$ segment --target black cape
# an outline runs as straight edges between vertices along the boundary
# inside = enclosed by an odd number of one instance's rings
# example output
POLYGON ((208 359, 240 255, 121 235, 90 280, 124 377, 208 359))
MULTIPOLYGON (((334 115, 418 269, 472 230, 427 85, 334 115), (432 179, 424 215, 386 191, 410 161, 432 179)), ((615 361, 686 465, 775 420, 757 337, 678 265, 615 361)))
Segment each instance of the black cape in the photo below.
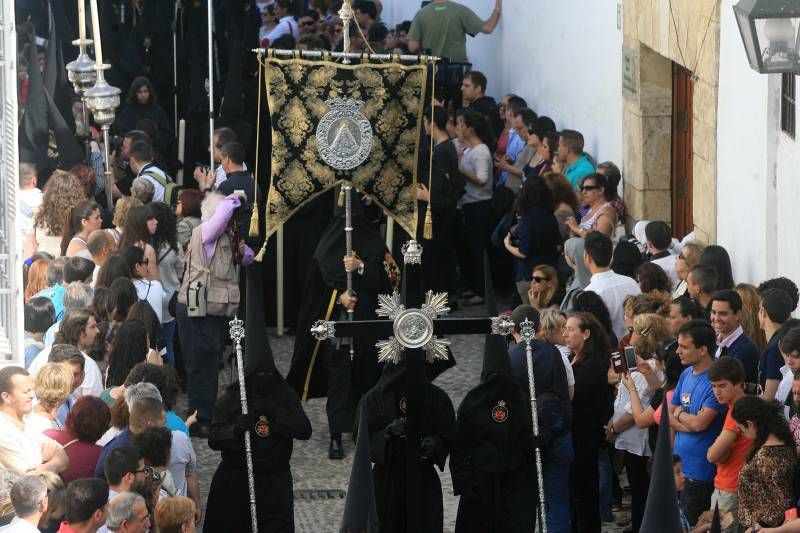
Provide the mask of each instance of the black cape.
MULTIPOLYGON (((518 533, 534 531, 537 486, 535 465, 530 440, 532 433, 532 420, 530 406, 526 392, 513 377, 505 338, 498 335, 486 335, 481 383, 469 391, 459 407, 456 438, 451 453, 450 467, 455 495, 461 495, 455 529, 459 533, 518 533)), ((496 316, 497 308, 486 254, 484 258, 486 309, 488 316, 496 316)))
POLYGON ((422 411, 427 415, 421 420, 420 434, 423 438, 429 436, 435 437, 437 446, 431 458, 425 460, 421 459, 412 467, 418 469, 417 475, 423 487, 414 503, 406 500, 406 447, 412 445, 405 438, 389 436, 385 428, 396 419, 403 417, 408 408, 406 400, 406 367, 387 363, 376 386, 367 393, 362 407, 366 413, 370 442, 377 507, 381 533, 406 533, 407 513, 408 505, 418 510, 422 531, 433 533, 441 532, 443 528, 443 511, 441 485, 434 466, 443 469, 455 432, 455 416, 451 400, 444 391, 430 383, 424 383, 423 388, 424 405, 422 411))
MULTIPOLYGON (((298 314, 294 353, 287 380, 303 400, 328 395, 327 374, 324 367, 327 355, 336 348, 331 342, 315 340, 310 333, 310 329, 317 320, 346 320, 344 308, 337 303, 339 295, 346 290, 346 274, 342 263, 345 252, 344 219, 337 211, 320 239, 309 268, 302 298, 304 303, 298 314)), ((365 264, 364 275, 353 274, 354 290, 359 298, 354 315, 355 320, 376 319, 377 294, 391 294, 394 287, 389 273, 394 271, 393 262, 380 236, 361 215, 359 209, 354 209, 352 220, 353 226, 353 250, 365 264)), ((355 355, 352 365, 352 382, 356 400, 377 382, 380 372, 375 345, 378 339, 370 336, 361 336, 355 344, 355 355)), ((354 205, 359 204, 354 197, 354 205)))
MULTIPOLYGON (((456 269, 457 261, 454 236, 456 226, 457 202, 463 192, 463 180, 458 169, 458 158, 454 144, 448 140, 435 146, 433 152, 430 191, 430 202, 433 227, 432 239, 424 239, 424 227, 428 202, 418 201, 418 218, 417 239, 423 246, 422 267, 425 288, 438 292, 454 292, 456 288, 456 269)), ((428 187, 429 165, 429 138, 422 142, 420 161, 420 181, 428 187)))
MULTIPOLYGON (((264 323, 263 310, 261 269, 249 271, 247 276, 248 292, 246 355, 244 363, 249 413, 253 414, 254 425, 250 430, 259 531, 289 533, 294 531, 293 493, 290 465, 294 439, 307 440, 311 435, 311 425, 295 393, 286 383, 275 367, 264 323)), ((208 443, 210 448, 221 451, 222 460, 214 475, 209 492, 204 529, 208 531, 247 531, 251 529, 244 437, 236 435, 235 428, 242 411, 238 381, 229 385, 219 397, 215 406, 208 443)))

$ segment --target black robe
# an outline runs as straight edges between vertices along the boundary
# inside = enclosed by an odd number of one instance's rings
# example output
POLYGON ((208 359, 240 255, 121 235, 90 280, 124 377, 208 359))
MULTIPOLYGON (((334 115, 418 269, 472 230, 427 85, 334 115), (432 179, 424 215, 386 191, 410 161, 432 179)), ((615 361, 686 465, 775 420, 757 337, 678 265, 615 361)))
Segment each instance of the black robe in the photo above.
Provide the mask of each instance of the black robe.
MULTIPOLYGON (((349 339, 346 348, 338 350, 333 341, 316 341, 309 331, 316 320, 347 320, 345 308, 337 303, 340 294, 346 290, 346 275, 342 261, 345 254, 344 219, 337 213, 322 236, 309 268, 298 317, 294 352, 290 369, 286 379, 303 401, 317 397, 328 397, 327 411, 331 433, 351 432, 355 421, 355 408, 357 400, 377 382, 380 372, 375 345, 377 337, 366 335, 359 337, 354 346, 355 355, 351 363, 349 352, 349 339)), ((388 271, 393 262, 381 238, 369 225, 358 210, 353 211, 353 251, 365 264, 363 276, 353 272, 353 287, 358 299, 354 312, 354 320, 376 319, 377 295, 392 293, 393 287, 388 271)))
POLYGON ((376 501, 381 533, 407 533, 407 506, 412 505, 419 510, 421 532, 434 533, 443 531, 443 510, 441 484, 434 467, 443 470, 455 432, 455 416, 451 400, 444 391, 430 383, 423 383, 424 406, 421 411, 425 414, 420 424, 420 434, 422 438, 430 436, 435 437, 437 445, 434 454, 428 459, 419 459, 414 466, 422 483, 422 487, 415 502, 408 502, 406 498, 406 481, 407 477, 406 448, 410 444, 404 437, 393 437, 385 430, 394 420, 405 416, 406 404, 406 367, 387 363, 376 386, 366 394, 362 408, 366 409, 372 459, 376 501))
POLYGON ((459 408, 457 434, 451 454, 450 467, 455 494, 460 496, 455 533, 518 533, 534 531, 536 503, 538 499, 535 464, 527 440, 532 433, 532 424, 530 406, 525 394, 508 374, 493 374, 468 393, 459 408))
MULTIPOLYGON (((290 464, 294 439, 307 440, 311 435, 311 425, 295 393, 275 371, 268 378, 248 381, 248 406, 257 422, 264 415, 267 423, 257 424, 250 430, 259 530, 273 533, 289 533, 294 531, 293 491, 290 464)), ((251 530, 247 474, 243 435, 237 438, 235 434, 235 425, 241 413, 241 408, 238 381, 227 387, 216 402, 208 443, 210 448, 222 452, 222 460, 213 477, 207 502, 204 530, 219 532, 242 532, 251 530)))
MULTIPOLYGON (((428 202, 418 201, 418 216, 417 239, 423 246, 422 266, 424 287, 435 292, 454 292, 457 288, 457 260, 454 242, 454 232, 456 227, 457 203, 463 190, 463 182, 458 169, 458 158, 454 144, 449 140, 435 145, 433 153, 433 169, 430 186, 431 209, 433 234, 430 240, 424 238, 424 227, 428 202)), ((427 188, 429 173, 429 139, 425 139, 421 150, 419 179, 427 188)))

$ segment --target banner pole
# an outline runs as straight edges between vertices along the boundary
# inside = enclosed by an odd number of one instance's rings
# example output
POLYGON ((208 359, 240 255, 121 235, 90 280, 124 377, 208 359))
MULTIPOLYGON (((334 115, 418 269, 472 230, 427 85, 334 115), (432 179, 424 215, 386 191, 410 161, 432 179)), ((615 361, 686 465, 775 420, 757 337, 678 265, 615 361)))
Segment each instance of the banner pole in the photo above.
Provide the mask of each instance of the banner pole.
POLYGON ((283 225, 277 229, 276 236, 276 254, 277 258, 276 273, 276 304, 277 308, 276 319, 277 336, 283 336, 284 332, 284 242, 283 225))

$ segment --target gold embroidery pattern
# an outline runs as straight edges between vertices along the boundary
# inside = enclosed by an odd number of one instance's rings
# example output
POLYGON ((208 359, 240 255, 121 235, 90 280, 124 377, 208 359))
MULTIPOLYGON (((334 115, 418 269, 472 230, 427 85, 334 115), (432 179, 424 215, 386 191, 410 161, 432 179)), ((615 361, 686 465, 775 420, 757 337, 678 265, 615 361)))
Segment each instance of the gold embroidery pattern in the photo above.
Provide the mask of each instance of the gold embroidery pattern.
POLYGON ((378 64, 344 65, 330 62, 299 59, 278 59, 266 58, 266 88, 272 124, 271 183, 269 195, 266 232, 268 237, 295 212, 316 196, 342 182, 349 181, 362 192, 367 194, 388 211, 405 230, 413 234, 417 231, 416 194, 418 145, 422 120, 424 90, 427 82, 427 68, 423 65, 378 64), (319 155, 314 133, 320 120, 329 110, 326 101, 337 97, 356 98, 364 102, 361 112, 369 119, 373 130, 372 146, 369 157, 363 164, 349 172, 337 171, 325 163, 319 155))

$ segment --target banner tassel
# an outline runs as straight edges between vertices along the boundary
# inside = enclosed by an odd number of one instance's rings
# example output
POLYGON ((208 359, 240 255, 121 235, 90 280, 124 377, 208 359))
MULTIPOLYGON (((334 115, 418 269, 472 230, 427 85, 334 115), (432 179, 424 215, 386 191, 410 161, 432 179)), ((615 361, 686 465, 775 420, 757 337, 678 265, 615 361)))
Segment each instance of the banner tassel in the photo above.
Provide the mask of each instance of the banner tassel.
POLYGON ((337 202, 337 206, 341 208, 344 207, 345 199, 345 195, 344 188, 340 186, 340 189, 337 202))
POLYGON ((423 237, 426 240, 431 240, 433 237, 433 225, 432 214, 430 204, 428 204, 426 211, 424 226, 423 237))
POLYGON ((259 263, 263 261, 267 247, 268 239, 265 239, 263 246, 255 257, 254 260, 259 263))

